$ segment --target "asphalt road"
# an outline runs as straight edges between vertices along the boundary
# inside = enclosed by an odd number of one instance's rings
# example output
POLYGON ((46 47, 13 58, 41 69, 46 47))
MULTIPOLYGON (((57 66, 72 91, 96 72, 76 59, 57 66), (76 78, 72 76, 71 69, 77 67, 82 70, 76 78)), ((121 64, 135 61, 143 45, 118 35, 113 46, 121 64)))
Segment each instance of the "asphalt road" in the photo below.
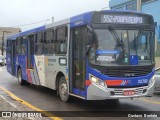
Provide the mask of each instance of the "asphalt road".
MULTIPOLYGON (((127 111, 127 115, 130 114, 137 115, 137 113, 132 113, 132 111, 144 111, 141 113, 139 113, 140 115, 144 113, 149 114, 148 111, 155 111, 153 113, 157 114, 156 110, 160 112, 160 94, 154 94, 153 97, 148 98, 144 98, 128 99, 122 99, 118 101, 107 100, 103 101, 87 101, 75 98, 72 98, 72 100, 70 103, 66 103, 62 102, 58 96, 56 95, 56 91, 51 90, 43 87, 31 85, 28 85, 20 86, 17 81, 17 78, 13 77, 9 74, 7 72, 5 68, 3 67, 4 68, 0 68, 0 85, 17 96, 31 104, 43 110, 52 112, 54 114, 62 118, 69 119, 73 119, 73 117, 77 117, 78 120, 85 119, 84 117, 87 115, 87 120, 92 119, 90 120, 98 119, 103 120, 108 119, 113 120, 111 119, 118 120, 126 120, 131 119, 135 120, 144 119, 146 120, 146 118, 137 117, 133 117, 127 118, 126 113, 127 111), (102 116, 111 116, 109 117, 104 117, 102 116), (94 111, 100 111, 98 112, 92 112, 94 111), (57 111, 61 111, 62 112, 57 112, 57 111), (96 117, 99 116, 101 117, 96 117)), ((160 118, 149 117, 147 120, 156 120, 160 119, 160 118)))

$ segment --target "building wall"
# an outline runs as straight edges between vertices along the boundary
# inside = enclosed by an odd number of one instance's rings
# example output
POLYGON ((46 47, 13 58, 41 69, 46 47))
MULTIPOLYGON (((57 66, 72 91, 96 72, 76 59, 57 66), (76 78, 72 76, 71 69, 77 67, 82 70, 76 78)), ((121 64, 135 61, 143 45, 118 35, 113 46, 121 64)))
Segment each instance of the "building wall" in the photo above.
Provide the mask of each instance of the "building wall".
POLYGON ((3 35, 3 31, 7 31, 5 32, 4 33, 4 38, 5 38, 9 35, 15 34, 20 32, 21 29, 20 28, 16 28, 4 27, 0 27, 0 44, 2 41, 3 35))
POLYGON ((156 40, 157 44, 156 45, 156 54, 155 52, 156 56, 156 67, 160 67, 160 0, 152 0, 151 2, 147 2, 143 4, 142 5, 142 12, 148 13, 152 15, 153 15, 155 23, 156 22, 157 22, 156 35, 157 39, 156 40))
POLYGON ((111 9, 120 10, 137 10, 137 0, 110 0, 109 5, 111 9))
POLYGON ((160 24, 160 0, 154 0, 156 1, 149 2, 142 4, 142 12, 148 13, 152 15, 153 15, 155 23, 156 21, 157 23, 157 27, 160 32, 160 28, 159 30, 160 26, 159 28, 160 24))
MULTIPOLYGON (((20 28, 16 28, 4 27, 0 27, 0 54, 2 54, 1 49, 2 51, 2 46, 3 32, 4 34, 4 43, 6 43, 6 38, 7 36, 15 34, 20 32, 22 30, 20 28), (4 31, 5 31, 5 32, 4 33, 4 31)), ((5 52, 4 50, 4 54, 5 56, 5 52)), ((4 49, 5 51, 5 48, 4 49)))
POLYGON ((110 0, 109 3, 110 8, 114 8, 118 6, 122 6, 120 5, 125 6, 123 5, 129 2, 136 1, 134 0, 110 0))

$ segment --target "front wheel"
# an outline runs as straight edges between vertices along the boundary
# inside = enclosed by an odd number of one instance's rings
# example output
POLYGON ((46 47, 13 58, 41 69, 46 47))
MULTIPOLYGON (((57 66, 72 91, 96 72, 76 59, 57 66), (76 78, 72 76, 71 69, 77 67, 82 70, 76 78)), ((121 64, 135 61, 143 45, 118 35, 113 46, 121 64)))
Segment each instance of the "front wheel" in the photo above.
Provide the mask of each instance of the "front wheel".
POLYGON ((18 77, 17 75, 18 79, 18 82, 20 85, 24 85, 25 83, 25 82, 22 78, 22 72, 20 68, 18 71, 18 77))
POLYGON ((60 97, 62 101, 66 102, 69 101, 69 96, 67 83, 65 77, 61 77, 59 81, 59 87, 58 85, 59 89, 58 87, 60 97))

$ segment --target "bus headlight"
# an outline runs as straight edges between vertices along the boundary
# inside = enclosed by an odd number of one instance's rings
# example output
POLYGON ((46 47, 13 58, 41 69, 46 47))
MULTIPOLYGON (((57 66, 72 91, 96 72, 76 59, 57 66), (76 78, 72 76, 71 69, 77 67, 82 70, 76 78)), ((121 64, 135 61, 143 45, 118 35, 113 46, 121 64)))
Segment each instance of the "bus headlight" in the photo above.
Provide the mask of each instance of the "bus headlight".
POLYGON ((149 81, 148 87, 149 86, 151 86, 155 81, 155 76, 153 76, 149 81))
POLYGON ((105 81, 102 80, 92 75, 90 75, 90 81, 93 83, 100 84, 98 85, 106 86, 106 85, 105 81))

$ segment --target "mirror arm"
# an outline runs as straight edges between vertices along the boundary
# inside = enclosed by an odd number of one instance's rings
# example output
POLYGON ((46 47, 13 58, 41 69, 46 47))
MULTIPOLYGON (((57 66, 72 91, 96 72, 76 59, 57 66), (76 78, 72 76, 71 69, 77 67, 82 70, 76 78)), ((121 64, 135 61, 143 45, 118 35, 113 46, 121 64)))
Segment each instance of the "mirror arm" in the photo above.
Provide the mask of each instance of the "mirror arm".
POLYGON ((87 25, 87 29, 88 28, 91 33, 93 30, 91 27, 92 26, 87 25))

